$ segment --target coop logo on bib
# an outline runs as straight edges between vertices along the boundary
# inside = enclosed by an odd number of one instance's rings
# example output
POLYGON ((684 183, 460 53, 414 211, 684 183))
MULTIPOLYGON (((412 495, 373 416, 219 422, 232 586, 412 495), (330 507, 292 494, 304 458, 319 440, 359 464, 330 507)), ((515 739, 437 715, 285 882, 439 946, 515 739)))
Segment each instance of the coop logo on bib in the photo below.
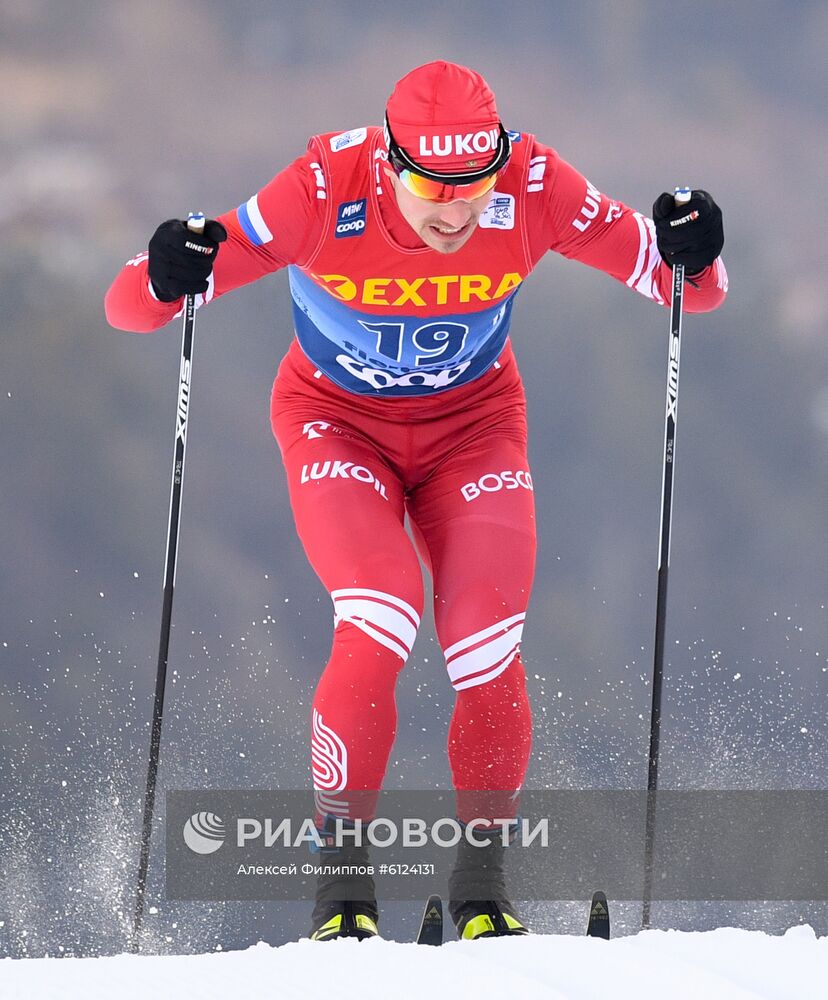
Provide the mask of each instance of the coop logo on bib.
POLYGON ((361 235, 366 225, 366 199, 339 204, 335 234, 336 239, 361 235))

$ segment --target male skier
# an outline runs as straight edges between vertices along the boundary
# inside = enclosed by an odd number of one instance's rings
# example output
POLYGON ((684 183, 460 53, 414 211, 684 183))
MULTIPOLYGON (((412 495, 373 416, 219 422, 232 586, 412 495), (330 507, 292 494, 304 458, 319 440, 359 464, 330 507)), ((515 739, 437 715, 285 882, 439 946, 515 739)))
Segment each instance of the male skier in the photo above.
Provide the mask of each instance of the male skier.
MULTIPOLYGON (((697 189, 681 208, 665 192, 654 204, 653 221, 601 193, 557 153, 528 134, 504 129, 492 93, 479 73, 439 60, 417 68, 400 80, 387 103, 385 125, 314 136, 306 152, 244 203, 207 224, 199 237, 177 219, 160 224, 145 251, 127 263, 106 295, 107 318, 114 327, 141 332, 156 330, 181 313, 185 294, 196 294, 199 305, 285 266, 289 271, 295 336, 280 366, 272 394, 271 422, 286 468, 293 514, 306 554, 334 602, 332 654, 316 689, 311 716, 311 764, 320 817, 352 816, 348 795, 381 788, 396 729, 395 683, 414 643, 424 603, 418 551, 433 577, 435 623, 456 697, 447 747, 462 823, 478 817, 479 800, 462 793, 502 791, 498 805, 513 805, 529 761, 532 723, 519 647, 533 578, 536 545, 532 479, 528 465, 524 394, 508 335, 517 290, 549 249, 602 270, 651 300, 669 307, 672 264, 686 265, 685 309, 698 313, 719 307, 727 290, 721 212, 709 194, 697 189), (408 514, 414 541, 403 526, 408 514)), ((500 841, 493 838, 485 848, 462 842, 450 884, 449 908, 460 937, 527 933, 504 889, 500 841)), ((377 934, 378 913, 370 878, 357 901, 336 879, 320 879, 311 935, 319 939, 377 934)))

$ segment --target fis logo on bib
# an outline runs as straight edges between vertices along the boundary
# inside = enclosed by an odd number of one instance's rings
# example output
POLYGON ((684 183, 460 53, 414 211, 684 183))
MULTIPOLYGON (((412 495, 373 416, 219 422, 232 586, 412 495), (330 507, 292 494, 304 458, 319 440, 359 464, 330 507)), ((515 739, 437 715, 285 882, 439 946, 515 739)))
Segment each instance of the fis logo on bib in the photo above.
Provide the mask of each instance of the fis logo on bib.
POLYGON ((514 195, 502 194, 495 191, 487 208, 481 215, 478 223, 481 228, 514 229, 515 221, 514 213, 515 201, 514 195))
POLYGON ((367 136, 367 128, 358 128, 341 133, 335 136, 330 139, 330 147, 333 153, 349 147, 360 144, 364 142, 367 136))
POLYGON ((335 232, 335 237, 340 238, 361 235, 366 225, 366 199, 339 204, 335 232))

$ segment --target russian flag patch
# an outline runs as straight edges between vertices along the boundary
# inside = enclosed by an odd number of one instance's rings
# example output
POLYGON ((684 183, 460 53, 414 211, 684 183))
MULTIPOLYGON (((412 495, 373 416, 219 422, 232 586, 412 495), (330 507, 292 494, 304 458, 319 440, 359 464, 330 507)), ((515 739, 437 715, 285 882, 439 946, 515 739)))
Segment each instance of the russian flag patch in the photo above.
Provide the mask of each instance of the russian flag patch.
POLYGON ((242 229, 252 244, 259 246, 272 241, 273 235, 264 220, 258 205, 258 196, 254 195, 237 209, 237 218, 242 229))

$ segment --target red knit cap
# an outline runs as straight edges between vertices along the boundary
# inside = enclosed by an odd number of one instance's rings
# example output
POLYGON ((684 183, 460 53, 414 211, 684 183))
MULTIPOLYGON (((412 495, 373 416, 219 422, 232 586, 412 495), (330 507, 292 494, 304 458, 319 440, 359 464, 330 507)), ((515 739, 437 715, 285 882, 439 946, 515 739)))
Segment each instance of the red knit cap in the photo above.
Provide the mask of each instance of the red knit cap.
POLYGON ((497 151, 500 123, 494 95, 484 79, 475 71, 451 62, 435 61, 414 69, 398 82, 387 104, 387 120, 394 138, 412 160, 433 171, 451 173, 483 168, 492 161, 497 151))

